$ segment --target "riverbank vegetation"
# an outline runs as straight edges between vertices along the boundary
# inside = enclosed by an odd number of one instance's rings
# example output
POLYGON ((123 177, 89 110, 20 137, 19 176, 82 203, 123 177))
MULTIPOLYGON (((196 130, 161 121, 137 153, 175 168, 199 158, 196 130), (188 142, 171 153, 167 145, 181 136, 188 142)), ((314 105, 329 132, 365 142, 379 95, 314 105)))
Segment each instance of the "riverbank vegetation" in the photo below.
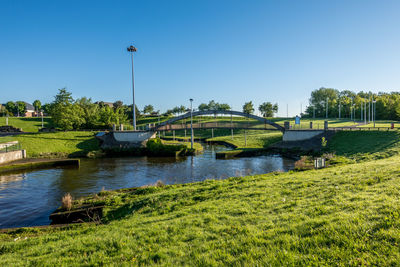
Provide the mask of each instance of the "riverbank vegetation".
MULTIPOLYGON (((84 204, 105 205, 104 216, 101 225, 74 225, 60 229, 22 229, 0 235, 0 264, 13 266, 30 264, 71 265, 81 264, 94 265, 108 264, 153 265, 332 265, 396 265, 400 256, 398 245, 400 241, 400 229, 398 193, 400 189, 400 156, 396 155, 388 158, 317 170, 238 177, 225 180, 208 180, 200 183, 166 186, 162 185, 115 191, 103 191, 92 197, 75 203, 79 205, 84 204)), ((352 152, 337 149, 338 153, 350 156, 352 152)), ((368 141, 360 139, 359 144, 368 141)), ((376 153, 372 150, 364 153, 376 153)))

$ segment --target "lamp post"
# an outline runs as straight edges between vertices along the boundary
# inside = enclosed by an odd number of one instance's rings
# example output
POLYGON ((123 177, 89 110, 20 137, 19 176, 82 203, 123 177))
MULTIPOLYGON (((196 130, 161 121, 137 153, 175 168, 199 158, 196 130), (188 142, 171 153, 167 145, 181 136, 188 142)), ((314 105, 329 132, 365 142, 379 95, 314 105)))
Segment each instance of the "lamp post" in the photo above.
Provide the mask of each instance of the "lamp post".
POLYGON ((327 96, 326 101, 326 120, 328 117, 328 103, 329 99, 327 96))
POLYGON ((193 112, 192 105, 193 99, 190 99, 190 108, 191 124, 191 149, 193 149, 193 140, 194 136, 193 131, 193 118, 192 114, 193 112))
POLYGON ((132 81, 133 99, 133 130, 136 131, 136 120, 135 103, 135 99, 134 82, 134 70, 133 57, 133 53, 137 51, 136 46, 135 48, 132 44, 131 46, 127 48, 127 51, 131 53, 132 72, 132 81))
POLYGON ((376 100, 374 100, 372 101, 373 107, 373 117, 374 127, 375 129, 376 117, 376 100))
POLYGON ((42 130, 44 128, 44 124, 43 115, 43 110, 41 110, 41 116, 42 130))

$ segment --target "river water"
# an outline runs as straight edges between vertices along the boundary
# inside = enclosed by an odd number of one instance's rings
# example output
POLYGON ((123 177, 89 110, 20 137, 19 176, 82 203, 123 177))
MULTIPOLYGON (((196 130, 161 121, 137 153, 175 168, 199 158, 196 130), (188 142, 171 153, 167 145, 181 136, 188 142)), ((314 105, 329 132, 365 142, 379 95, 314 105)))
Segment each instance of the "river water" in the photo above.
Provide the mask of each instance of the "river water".
POLYGON ((193 157, 187 157, 179 159, 169 158, 129 157, 122 158, 82 159, 80 168, 60 168, 40 170, 16 174, 0 175, 0 228, 31 226, 50 224, 49 215, 60 205, 62 196, 68 192, 75 198, 77 198, 99 192, 103 189, 108 190, 135 187, 152 184, 160 180, 166 184, 187 183, 201 181, 207 179, 224 179, 228 177, 267 173, 274 171, 286 171, 293 168, 295 161, 278 156, 263 156, 247 158, 240 158, 225 160, 215 160, 215 153, 227 149, 223 146, 209 145, 204 145, 204 153, 193 157))

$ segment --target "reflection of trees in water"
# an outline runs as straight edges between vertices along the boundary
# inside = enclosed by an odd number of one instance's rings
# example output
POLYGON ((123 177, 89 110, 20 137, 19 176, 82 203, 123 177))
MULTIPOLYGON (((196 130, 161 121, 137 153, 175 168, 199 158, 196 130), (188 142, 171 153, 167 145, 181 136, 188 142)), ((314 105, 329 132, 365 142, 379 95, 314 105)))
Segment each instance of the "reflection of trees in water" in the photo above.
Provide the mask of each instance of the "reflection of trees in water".
POLYGON ((7 184, 13 182, 15 182, 23 180, 26 178, 26 173, 21 173, 19 174, 12 174, 1 176, 0 177, 0 185, 7 184))

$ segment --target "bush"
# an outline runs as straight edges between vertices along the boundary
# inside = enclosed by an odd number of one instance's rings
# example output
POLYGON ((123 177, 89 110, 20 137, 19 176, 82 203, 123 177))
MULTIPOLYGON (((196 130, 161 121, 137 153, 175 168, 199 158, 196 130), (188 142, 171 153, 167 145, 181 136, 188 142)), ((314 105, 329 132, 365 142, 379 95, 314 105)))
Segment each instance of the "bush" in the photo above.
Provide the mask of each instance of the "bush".
POLYGON ((148 155, 153 156, 178 156, 181 152, 185 152, 187 148, 186 147, 185 145, 177 144, 171 145, 163 144, 162 140, 158 138, 154 138, 156 139, 151 139, 146 143, 147 153, 148 155))
POLYGON ((71 197, 70 193, 68 193, 64 195, 62 199, 62 208, 69 211, 70 209, 71 211, 72 205, 72 195, 71 197))

